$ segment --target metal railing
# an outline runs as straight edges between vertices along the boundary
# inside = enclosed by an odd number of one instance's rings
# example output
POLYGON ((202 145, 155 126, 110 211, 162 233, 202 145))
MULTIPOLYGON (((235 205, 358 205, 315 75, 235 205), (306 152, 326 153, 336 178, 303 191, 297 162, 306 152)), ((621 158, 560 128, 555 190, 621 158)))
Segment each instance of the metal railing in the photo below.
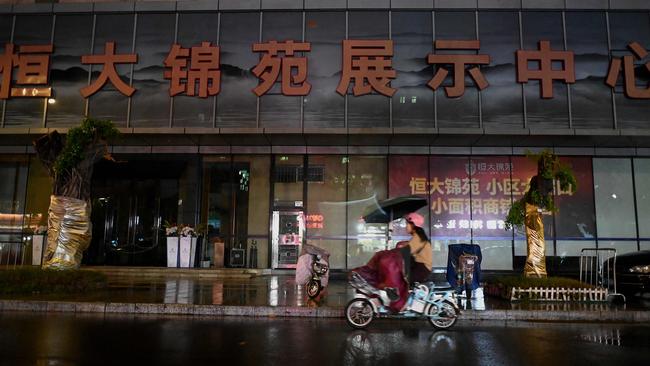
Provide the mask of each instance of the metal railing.
POLYGON ((617 292, 616 267, 616 249, 612 248, 582 248, 580 258, 580 281, 596 287, 607 289, 608 293, 608 297, 620 296, 625 301, 625 296, 617 292))
POLYGON ((25 257, 25 253, 27 246, 27 242, 23 241, 8 241, 0 241, 0 266, 11 266, 15 267, 17 266, 24 265, 25 257))

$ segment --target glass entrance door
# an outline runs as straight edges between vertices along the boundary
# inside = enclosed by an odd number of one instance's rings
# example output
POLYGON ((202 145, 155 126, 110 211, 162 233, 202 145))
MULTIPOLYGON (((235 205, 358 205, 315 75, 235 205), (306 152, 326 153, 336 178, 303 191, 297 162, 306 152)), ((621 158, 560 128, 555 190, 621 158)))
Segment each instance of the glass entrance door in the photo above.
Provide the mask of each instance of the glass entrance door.
POLYGON ((272 242, 273 268, 296 268, 297 261, 305 230, 304 214, 302 210, 283 210, 273 212, 272 221, 272 242))
POLYGON ((162 230, 161 200, 158 182, 154 180, 137 181, 133 180, 121 180, 112 182, 99 193, 93 207, 95 228, 93 237, 102 248, 102 256, 106 265, 159 266, 165 265, 160 262, 159 244, 163 242, 164 236, 162 230))
POLYGON ((92 187, 92 211, 93 235, 91 245, 83 261, 87 265, 166 266, 166 239, 163 226, 166 221, 175 224, 180 222, 179 214, 183 200, 179 193, 179 181, 185 164, 159 160, 134 159, 123 163, 98 165, 92 187))

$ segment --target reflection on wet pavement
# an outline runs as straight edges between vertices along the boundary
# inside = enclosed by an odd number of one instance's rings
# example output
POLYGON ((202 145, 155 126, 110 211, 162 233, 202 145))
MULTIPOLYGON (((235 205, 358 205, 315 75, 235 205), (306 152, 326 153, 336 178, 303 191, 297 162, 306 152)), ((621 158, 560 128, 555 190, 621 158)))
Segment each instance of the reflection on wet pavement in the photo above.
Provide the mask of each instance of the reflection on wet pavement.
POLYGON ((229 318, 108 314, 69 314, 59 313, 41 314, 0 312, 0 365, 114 365, 129 364, 162 365, 372 365, 376 364, 393 365, 597 365, 645 365, 650 347, 650 327, 641 325, 528 323, 481 323, 461 322, 449 331, 436 331, 423 321, 377 321, 366 331, 353 331, 343 320, 303 319, 229 318))
POLYGON ((3 298, 34 300, 99 302, 132 303, 198 304, 205 305, 295 306, 316 306, 343 307, 353 293, 345 280, 331 281, 328 287, 318 299, 309 300, 303 287, 295 284, 292 276, 262 276, 249 279, 199 279, 176 277, 164 278, 119 277, 109 278, 109 284, 107 289, 87 293, 73 294, 36 294, 17 296, 4 295, 3 298))
MULTIPOLYGON (((0 298, 10 299, 120 303, 147 303, 250 306, 343 307, 354 296, 354 292, 342 275, 331 279, 329 285, 316 300, 309 299, 303 287, 296 284, 292 275, 272 275, 249 278, 220 278, 164 277, 110 276, 108 288, 88 293, 58 294, 2 295, 0 298)), ((592 311, 621 310, 650 310, 650 304, 630 298, 627 304, 605 303, 532 302, 522 302, 514 303, 498 298, 487 296, 483 297, 472 297, 470 301, 460 298, 461 309, 470 310, 528 310, 551 311, 592 311)))

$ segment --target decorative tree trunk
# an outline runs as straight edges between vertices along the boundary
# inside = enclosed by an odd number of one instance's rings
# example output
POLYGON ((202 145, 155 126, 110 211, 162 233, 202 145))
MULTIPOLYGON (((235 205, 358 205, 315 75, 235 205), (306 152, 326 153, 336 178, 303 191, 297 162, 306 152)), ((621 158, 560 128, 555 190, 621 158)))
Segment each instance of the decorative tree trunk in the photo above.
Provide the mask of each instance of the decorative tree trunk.
POLYGON ((52 195, 50 199, 48 222, 48 237, 43 268, 62 269, 74 269, 79 267, 81 263, 83 251, 87 249, 91 239, 90 206, 88 202, 74 198, 52 195))
POLYGON ((541 214, 538 206, 526 203, 525 207, 525 224, 527 244, 527 257, 524 269, 524 273, 526 277, 546 277, 547 275, 545 263, 545 250, 544 227, 541 214))
POLYGON ((55 168, 56 160, 63 150, 62 137, 54 130, 53 132, 40 138, 33 143, 40 159, 53 179, 53 193, 50 199, 48 222, 47 246, 44 258, 43 268, 64 269, 75 269, 81 265, 83 251, 87 249, 90 244, 92 232, 90 218, 91 209, 90 200, 90 188, 94 164, 104 158, 109 158, 106 140, 95 132, 94 137, 84 146, 77 146, 83 151, 81 159, 73 166, 62 172, 57 172, 55 168))

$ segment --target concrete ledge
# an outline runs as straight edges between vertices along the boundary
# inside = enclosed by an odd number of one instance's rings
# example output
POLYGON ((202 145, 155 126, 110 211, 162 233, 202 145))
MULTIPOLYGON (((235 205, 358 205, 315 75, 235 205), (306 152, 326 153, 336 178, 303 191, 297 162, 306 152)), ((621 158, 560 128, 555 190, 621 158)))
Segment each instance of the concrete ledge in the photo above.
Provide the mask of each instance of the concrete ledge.
POLYGON ((107 303, 105 309, 105 313, 123 313, 121 314, 135 313, 135 304, 131 303, 107 303))
MULTIPOLYGON (((183 315, 206 316, 282 317, 311 318, 344 318, 343 307, 324 307, 316 308, 292 306, 235 306, 180 304, 109 303, 91 302, 39 301, 0 300, 0 311, 56 312, 79 313, 130 314, 183 315)), ((637 323, 650 323, 650 311, 616 310, 587 311, 583 310, 573 311, 515 310, 486 310, 482 311, 466 310, 461 313, 459 320, 464 321, 497 321, 574 322, 591 322, 595 323, 610 322, 637 323)))
POLYGON ((80 302, 75 304, 75 312, 78 313, 104 313, 105 311, 106 305, 105 303, 93 302, 80 302))
MULTIPOLYGON (((308 307, 281 306, 277 307, 267 306, 232 306, 181 304, 118 303, 42 301, 0 300, 0 311, 56 312, 120 314, 145 314, 195 316, 230 316, 253 317, 288 317, 311 318, 344 318, 344 311, 343 307, 320 307, 316 308, 308 307)), ((554 311, 532 310, 488 310, 482 311, 466 310, 461 313, 459 320, 464 321, 523 321, 546 322, 613 322, 636 323, 650 323, 650 311, 613 310, 599 311, 554 311)))

